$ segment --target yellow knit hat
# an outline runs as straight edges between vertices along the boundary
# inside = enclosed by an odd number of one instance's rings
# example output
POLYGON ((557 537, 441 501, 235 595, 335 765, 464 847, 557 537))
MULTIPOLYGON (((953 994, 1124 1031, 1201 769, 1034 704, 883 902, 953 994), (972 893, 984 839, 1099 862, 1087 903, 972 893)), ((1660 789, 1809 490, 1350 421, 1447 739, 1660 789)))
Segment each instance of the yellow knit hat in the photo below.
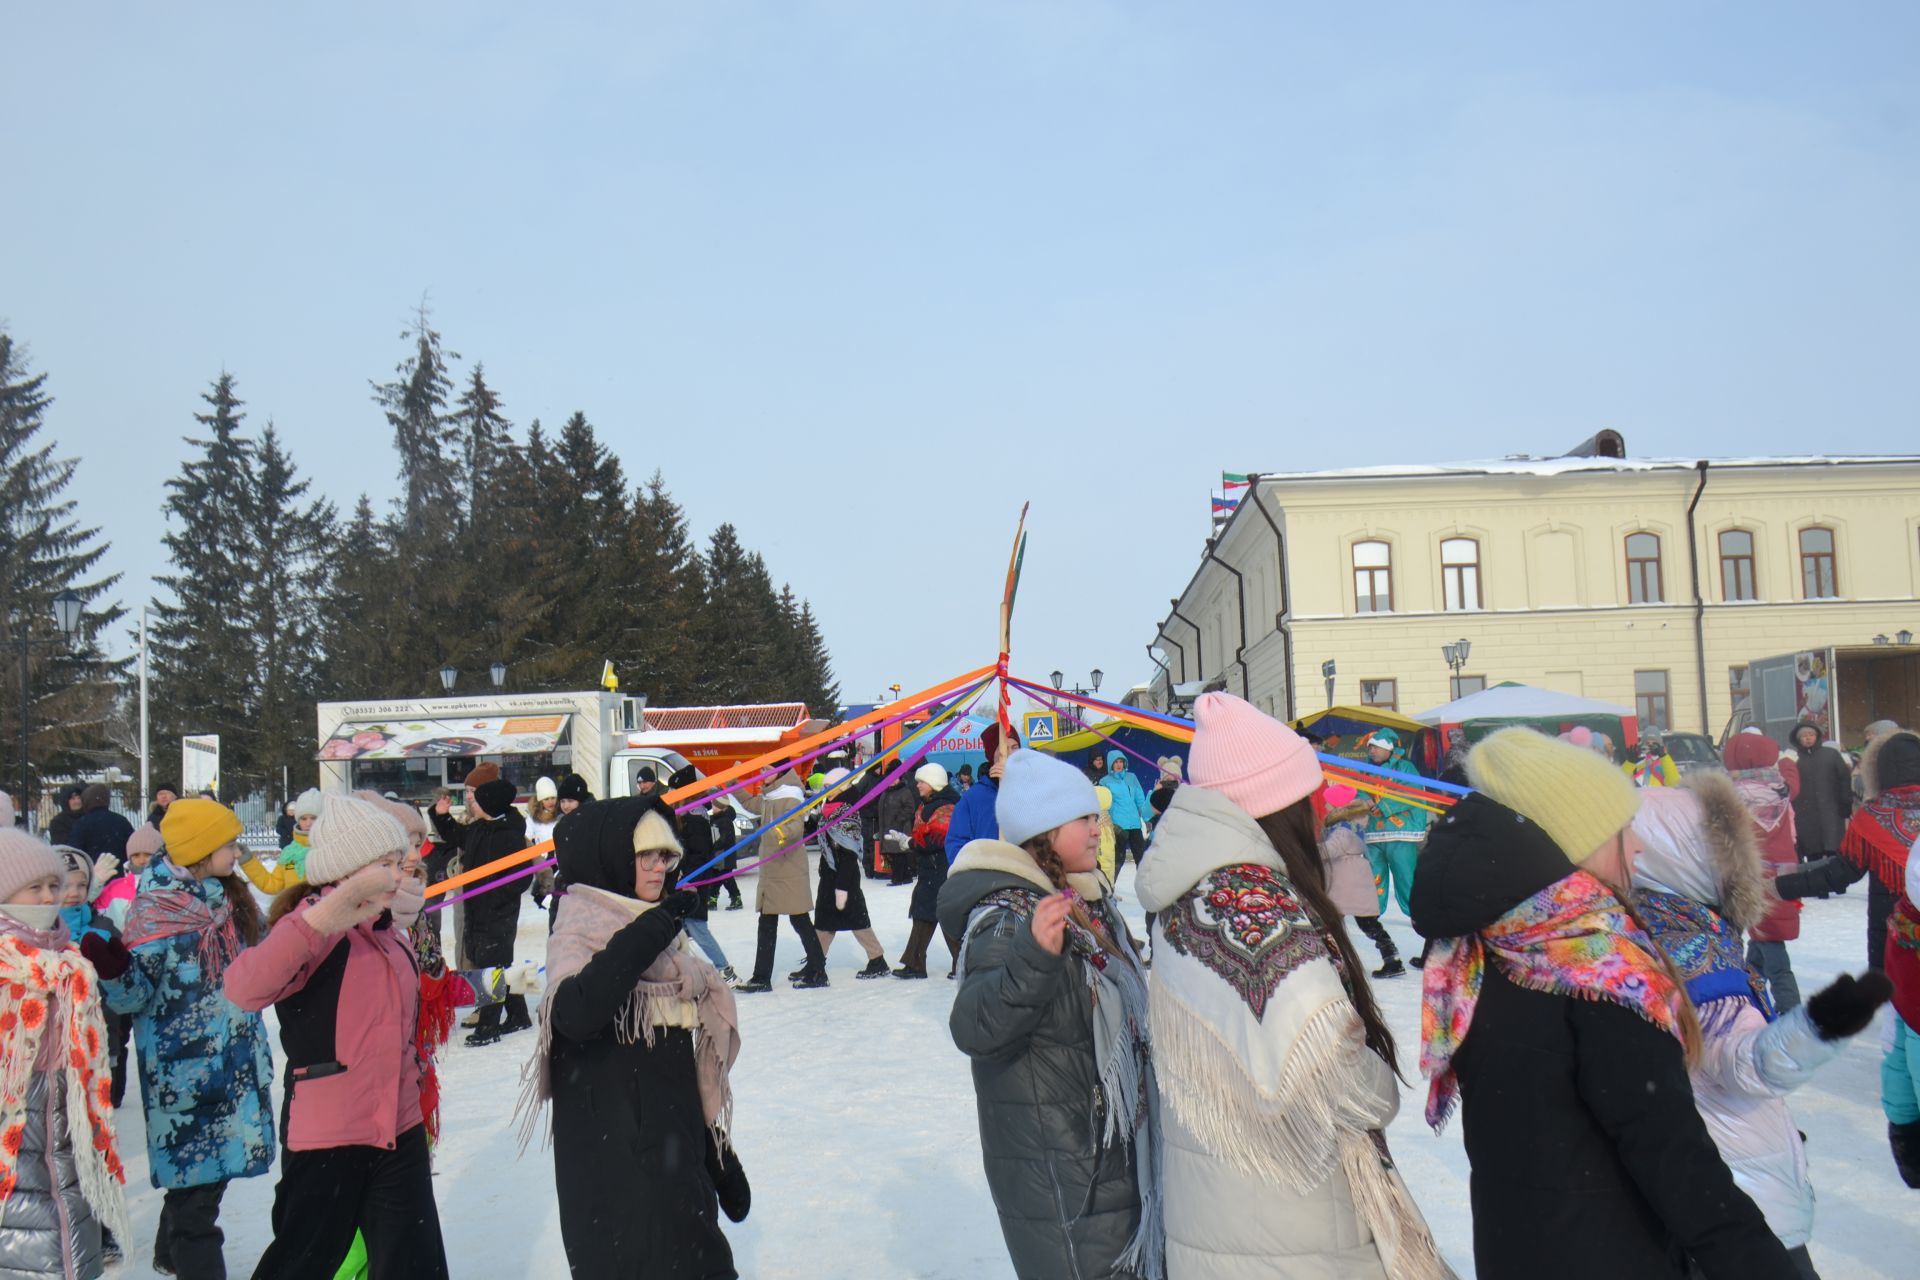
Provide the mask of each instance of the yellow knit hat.
POLYGON ((178 866, 190 867, 242 835, 243 825, 234 812, 216 801, 200 797, 189 797, 174 801, 161 819, 161 830, 169 859, 178 866))
POLYGON ((1517 727, 1500 730, 1478 743, 1466 760, 1469 782, 1492 799, 1532 820, 1552 838, 1571 863, 1578 865, 1630 824, 1640 804, 1640 795, 1624 772, 1591 750, 1563 742, 1530 729, 1517 727))

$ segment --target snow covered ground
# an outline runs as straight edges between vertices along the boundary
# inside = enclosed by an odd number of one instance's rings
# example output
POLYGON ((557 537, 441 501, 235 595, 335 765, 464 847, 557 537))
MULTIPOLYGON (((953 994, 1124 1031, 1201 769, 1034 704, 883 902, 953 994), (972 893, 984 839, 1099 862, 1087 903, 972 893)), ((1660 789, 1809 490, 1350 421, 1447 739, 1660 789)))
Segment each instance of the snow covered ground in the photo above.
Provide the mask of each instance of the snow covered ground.
MULTIPOLYGON (((784 975, 801 963, 797 939, 782 927, 775 992, 741 998, 744 1048, 735 1072, 738 1144, 755 1193, 751 1217, 729 1230, 741 1276, 756 1280, 852 1277, 861 1280, 1002 1280, 1011 1276, 981 1167, 969 1070, 945 1029, 953 985, 945 981, 853 980, 864 959, 852 937, 839 937, 829 959, 830 989, 788 990, 784 975)), ((565 1278, 549 1151, 519 1153, 510 1120, 531 1038, 522 1034, 481 1050, 454 1043, 443 1056, 446 1119, 435 1168, 439 1210, 455 1277, 565 1278)), ((1888 1153, 1879 1096, 1877 1035, 1870 1031, 1792 1100, 1808 1146, 1821 1206, 1811 1251, 1826 1280, 1889 1280, 1920 1274, 1920 1196, 1901 1186, 1888 1153)), ((1392 1147, 1447 1256, 1463 1277, 1472 1275, 1466 1163, 1457 1122, 1437 1138, 1420 1121, 1425 1088, 1417 1079, 1419 985, 1415 974, 1376 987, 1399 1041, 1404 1073, 1416 1079, 1390 1132, 1392 1147)), ((1843 970, 1858 971, 1864 954, 1865 893, 1858 888, 1848 896, 1806 904, 1803 938, 1791 948, 1803 991, 1811 993, 1843 970)), ((120 1113, 134 1230, 119 1275, 145 1275, 161 1194, 149 1187, 137 1087, 120 1113)), ((272 1176, 230 1186, 222 1215, 230 1269, 245 1277, 271 1237, 272 1176)), ((908 890, 868 881, 867 896, 890 961, 905 940, 908 890)), ((755 924, 749 875, 746 911, 713 913, 713 930, 743 977, 752 963, 755 924)), ((527 902, 520 935, 522 958, 542 959, 546 919, 527 902)), ((1405 950, 1418 943, 1403 917, 1390 911, 1388 925, 1405 950)), ((930 969, 945 966, 944 947, 936 938, 930 969)), ((1132 867, 1122 872, 1121 889, 1130 896, 1132 867)))

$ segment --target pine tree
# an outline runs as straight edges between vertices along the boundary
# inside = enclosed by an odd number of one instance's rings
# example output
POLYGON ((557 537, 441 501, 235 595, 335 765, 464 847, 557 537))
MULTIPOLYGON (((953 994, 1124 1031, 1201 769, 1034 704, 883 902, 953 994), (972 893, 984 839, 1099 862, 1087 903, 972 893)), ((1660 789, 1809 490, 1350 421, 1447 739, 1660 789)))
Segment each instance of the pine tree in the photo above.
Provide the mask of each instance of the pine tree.
POLYGON ((374 396, 393 429, 403 488, 384 536, 392 553, 388 589, 394 601, 385 635, 392 694, 417 694, 437 691, 436 671, 454 653, 449 644, 462 639, 457 627, 459 605, 472 588, 477 569, 459 556, 461 537, 468 515, 463 452, 447 448, 447 400, 452 388, 446 352, 423 303, 412 326, 400 336, 414 345, 410 356, 397 367, 394 381, 373 384, 374 396))
POLYGON ((767 605, 757 597, 749 556, 741 546, 733 525, 723 523, 713 533, 701 562, 706 595, 695 625, 699 666, 695 674, 700 701, 726 705, 757 700, 772 646, 767 605))
POLYGON ((0 329, 0 602, 0 648, 13 678, 0 680, 0 698, 6 698, 5 737, 0 743, 0 775, 14 780, 25 803, 38 799, 37 778, 117 762, 119 756, 109 745, 108 723, 113 715, 117 681, 124 676, 127 663, 104 658, 98 637, 125 615, 117 604, 103 604, 102 597, 119 581, 117 575, 87 580, 107 549, 96 528, 82 528, 76 521, 77 500, 67 493, 79 466, 76 460, 56 457, 57 444, 37 441, 52 401, 46 391, 46 375, 28 372, 25 353, 0 329), (28 650, 28 700, 19 697, 17 639, 23 632, 39 641, 58 637, 51 600, 68 589, 85 601, 81 632, 74 643, 33 644, 28 650), (18 742, 23 715, 29 736, 29 778, 18 779, 18 742))
POLYGON ((796 681, 793 696, 806 703, 815 716, 828 716, 836 713, 840 702, 840 689, 833 673, 831 659, 809 602, 802 600, 792 630, 793 640, 797 649, 796 681))
POLYGON ((258 442, 247 552, 250 589, 240 608, 254 642, 255 700, 251 709, 253 740, 241 764, 247 776, 241 778, 223 758, 223 774, 278 794, 284 775, 295 791, 314 782, 314 704, 323 692, 323 606, 335 535, 336 515, 331 503, 307 497, 311 482, 299 477, 271 422, 258 442))
POLYGON ((156 600, 149 642, 154 740, 165 744, 185 734, 220 734, 224 768, 248 768, 256 690, 251 629, 236 605, 250 593, 252 564, 247 553, 247 531, 253 527, 253 448, 241 432, 243 417, 233 375, 223 372, 203 396, 209 411, 193 415, 207 434, 186 440, 198 452, 167 485, 165 538, 173 570, 157 580, 172 598, 156 600))

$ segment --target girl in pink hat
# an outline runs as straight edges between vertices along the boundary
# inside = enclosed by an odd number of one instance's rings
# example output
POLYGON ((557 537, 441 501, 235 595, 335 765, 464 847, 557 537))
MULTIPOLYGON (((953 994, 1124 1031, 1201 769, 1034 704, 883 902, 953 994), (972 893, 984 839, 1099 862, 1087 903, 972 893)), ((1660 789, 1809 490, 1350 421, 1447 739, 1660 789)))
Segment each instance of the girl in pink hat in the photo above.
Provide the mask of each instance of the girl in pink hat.
POLYGON ((1398 1106, 1394 1043, 1327 890, 1312 799, 1324 780, 1308 742, 1239 698, 1216 691, 1198 699, 1187 785, 1175 792, 1136 881, 1142 907, 1155 913, 1150 1015, 1162 1114, 1167 1274, 1181 1279, 1304 1274, 1358 1280, 1438 1280, 1451 1274, 1386 1153, 1384 1130, 1398 1106))

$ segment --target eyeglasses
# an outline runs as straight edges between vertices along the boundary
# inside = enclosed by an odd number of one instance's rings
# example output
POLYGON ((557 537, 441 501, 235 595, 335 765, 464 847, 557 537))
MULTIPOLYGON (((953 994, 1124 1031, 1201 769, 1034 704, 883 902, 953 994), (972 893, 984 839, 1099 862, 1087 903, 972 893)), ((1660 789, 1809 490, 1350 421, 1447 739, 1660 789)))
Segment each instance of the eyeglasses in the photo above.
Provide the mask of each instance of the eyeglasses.
POLYGON ((636 862, 642 866, 657 866, 663 869, 671 869, 681 860, 681 854, 666 850, 644 850, 636 853, 636 862))

